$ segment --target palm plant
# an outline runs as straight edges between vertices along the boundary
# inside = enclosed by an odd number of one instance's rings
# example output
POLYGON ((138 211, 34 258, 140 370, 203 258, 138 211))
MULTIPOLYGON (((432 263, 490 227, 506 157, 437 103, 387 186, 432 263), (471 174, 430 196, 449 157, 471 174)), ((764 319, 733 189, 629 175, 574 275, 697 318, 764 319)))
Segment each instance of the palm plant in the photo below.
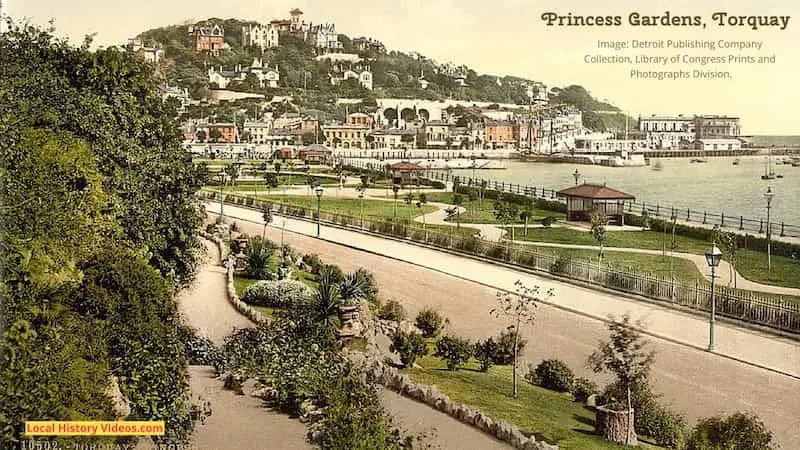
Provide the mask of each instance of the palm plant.
POLYGON ((326 326, 330 324, 330 317, 336 313, 338 306, 343 303, 341 285, 334 279, 332 270, 328 267, 323 267, 320 272, 317 289, 315 296, 315 305, 318 316, 324 322, 326 326))
POLYGON ((258 279, 267 280, 275 278, 269 269, 269 262, 274 250, 271 246, 267 245, 264 239, 254 238, 248 244, 245 268, 245 273, 248 277, 258 279))
POLYGON ((367 280, 357 272, 351 272, 346 275, 344 280, 339 285, 340 295, 343 303, 350 304, 364 297, 366 293, 368 286, 367 280))

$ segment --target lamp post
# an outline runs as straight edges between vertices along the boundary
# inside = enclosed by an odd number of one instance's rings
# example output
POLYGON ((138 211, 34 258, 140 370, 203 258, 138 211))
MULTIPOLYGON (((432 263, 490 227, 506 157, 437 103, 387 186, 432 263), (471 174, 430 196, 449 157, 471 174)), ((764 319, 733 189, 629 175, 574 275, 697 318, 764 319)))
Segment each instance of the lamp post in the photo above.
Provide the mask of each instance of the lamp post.
POLYGON ((396 184, 392 184, 392 190, 394 194, 394 202, 393 219, 393 223, 396 219, 397 211, 397 201, 398 191, 400 190, 400 186, 396 184))
POLYGON ((711 309, 708 351, 714 351, 714 328, 716 311, 715 310, 715 270, 722 258, 722 253, 718 247, 714 244, 704 253, 708 264, 711 270, 711 309))
POLYGON ((576 168, 574 173, 572 174, 575 180, 575 184, 577 185, 581 175, 578 169, 576 168))
POLYGON ((317 197, 317 236, 319 239, 320 235, 320 211, 321 197, 324 191, 323 187, 322 186, 318 186, 314 188, 314 191, 317 197))
POLYGON ((360 201, 360 227, 363 231, 363 201, 365 194, 363 187, 362 189, 359 189, 358 197, 360 201))
POLYGON ((771 202, 775 194, 771 190, 769 186, 767 191, 764 195, 767 201, 767 226, 766 237, 767 241, 768 271, 771 271, 771 227, 770 216, 771 202))
POLYGON ((221 171, 217 173, 217 177, 220 183, 220 219, 221 223, 224 223, 224 213, 223 209, 224 199, 223 197, 224 193, 224 183, 226 178, 226 174, 221 171))

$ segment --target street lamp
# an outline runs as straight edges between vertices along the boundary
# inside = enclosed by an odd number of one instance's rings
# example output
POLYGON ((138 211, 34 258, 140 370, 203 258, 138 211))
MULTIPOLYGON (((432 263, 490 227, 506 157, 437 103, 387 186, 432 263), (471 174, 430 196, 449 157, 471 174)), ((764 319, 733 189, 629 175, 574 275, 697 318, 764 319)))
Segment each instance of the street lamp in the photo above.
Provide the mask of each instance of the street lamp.
POLYGON ((710 327, 709 342, 708 351, 714 351, 714 339, 715 309, 715 271, 720 262, 722 257, 722 253, 718 247, 713 243, 711 247, 704 253, 708 264, 711 270, 711 306, 710 327))
POLYGON ((775 194, 771 190, 769 186, 767 191, 764 195, 767 201, 767 230, 766 235, 767 243, 768 265, 768 271, 772 270, 771 269, 771 229, 770 216, 771 202, 775 194))
POLYGON ((580 177, 581 175, 578 169, 576 167, 575 173, 574 171, 573 176, 575 180, 575 184, 577 185, 580 177))
POLYGON ((218 172, 216 177, 218 178, 220 185, 220 199, 219 197, 220 205, 220 222, 224 224, 224 214, 223 210, 224 198, 223 199, 224 191, 224 185, 226 178, 226 174, 222 171, 218 172))
POLYGON ((319 239, 320 235, 320 209, 321 197, 324 191, 323 187, 322 186, 318 186, 314 188, 314 191, 317 197, 317 236, 319 239))
POLYGON ((363 187, 362 189, 359 189, 358 197, 360 200, 360 227, 363 231, 363 201, 365 194, 363 187))

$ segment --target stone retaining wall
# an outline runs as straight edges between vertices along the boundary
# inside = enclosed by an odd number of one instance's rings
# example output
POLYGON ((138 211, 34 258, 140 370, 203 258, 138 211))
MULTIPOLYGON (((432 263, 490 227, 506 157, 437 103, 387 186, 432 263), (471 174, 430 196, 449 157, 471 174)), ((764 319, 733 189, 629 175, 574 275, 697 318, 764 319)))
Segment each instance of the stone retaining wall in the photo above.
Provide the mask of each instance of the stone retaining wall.
POLYGON ((223 242, 219 237, 209 234, 202 230, 199 235, 215 243, 218 247, 223 264, 226 268, 227 286, 227 296, 229 301, 234 307, 239 312, 255 323, 261 323, 266 321, 263 315, 258 311, 239 299, 235 288, 234 281, 235 262, 233 258, 227 255, 227 249, 223 242))
POLYGON ((534 436, 527 437, 516 427, 503 420, 498 421, 491 418, 477 410, 473 410, 467 406, 450 400, 448 396, 438 391, 436 386, 427 386, 414 383, 407 375, 399 373, 394 367, 387 366, 380 362, 376 361, 366 374, 369 378, 382 385, 405 396, 424 403, 466 424, 485 432, 517 449, 526 450, 557 450, 558 446, 535 440, 534 436))

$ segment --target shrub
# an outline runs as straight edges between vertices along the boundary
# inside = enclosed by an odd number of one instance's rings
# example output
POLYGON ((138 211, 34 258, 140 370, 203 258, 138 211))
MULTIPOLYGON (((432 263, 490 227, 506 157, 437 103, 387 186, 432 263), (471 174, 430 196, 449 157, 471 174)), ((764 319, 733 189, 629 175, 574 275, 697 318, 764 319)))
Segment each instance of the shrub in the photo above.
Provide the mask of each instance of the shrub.
POLYGON ((599 387, 593 382, 583 377, 579 377, 574 380, 572 388, 572 394, 576 402, 585 403, 588 399, 589 396, 599 393, 599 387))
POLYGON ((473 352, 473 347, 468 340, 457 337, 443 336, 436 344, 434 356, 444 359, 449 370, 454 371, 461 365, 468 362, 473 352))
POLYGON ((193 336, 184 344, 185 352, 188 360, 188 364, 193 365, 202 365, 213 366, 217 358, 217 349, 211 340, 205 337, 193 336))
POLYGON ((303 263, 307 266, 311 273, 318 275, 323 264, 321 260, 318 255, 314 254, 305 254, 302 259, 303 263))
POLYGON ((733 448, 747 450, 776 449, 772 433, 756 415, 737 412, 726 418, 718 416, 700 419, 692 431, 687 443, 687 450, 724 449, 733 448))
POLYGON ((485 373, 494 363, 494 358, 498 348, 498 344, 490 336, 486 341, 477 343, 475 346, 474 355, 480 365, 480 370, 485 373))
POLYGON ((544 227, 549 227, 554 223, 556 222, 556 218, 553 216, 547 216, 541 220, 541 222, 544 227))
MULTIPOLYGON (((497 341, 497 347, 493 359, 494 364, 501 365, 505 365, 512 364, 514 355, 513 350, 516 331, 502 331, 497 341)), ((519 338, 517 345, 517 356, 519 357, 522 353, 527 343, 523 338, 519 338)))
POLYGON ((378 289, 378 285, 373 274, 369 271, 363 268, 359 268, 355 273, 356 278, 363 282, 362 294, 365 299, 371 302, 375 302, 377 299, 378 289))
POLYGON ((554 274, 562 274, 566 273, 570 260, 568 257, 558 256, 556 260, 552 264, 550 268, 550 272, 554 274))
POLYGON ((404 332, 398 331, 394 336, 390 347, 390 351, 397 353, 400 357, 402 364, 406 367, 412 366, 416 359, 420 358, 428 354, 428 348, 426 343, 421 334, 414 332, 404 332))
POLYGON ((400 303, 395 300, 390 300, 381 306, 377 314, 379 318, 385 320, 389 320, 398 322, 404 320, 406 317, 406 312, 404 308, 400 303))
POLYGON ((428 337, 428 338, 437 336, 440 332, 444 322, 444 318, 435 311, 431 309, 425 309, 417 314, 415 322, 416 327, 422 331, 424 337, 428 337))
POLYGON ((549 359, 542 362, 534 369, 532 365, 526 377, 532 383, 545 388, 561 392, 572 392, 575 378, 573 372, 563 361, 556 359, 549 359))
POLYGON ((287 308, 293 306, 298 302, 311 298, 314 294, 313 290, 301 282, 293 280, 280 280, 276 281, 259 281, 247 287, 243 294, 242 300, 247 303, 252 305, 282 308, 287 308))
POLYGON ((261 280, 275 280, 276 274, 270 271, 269 263, 274 251, 274 249, 260 239, 260 237, 249 241, 247 248, 246 263, 244 272, 249 278, 253 278, 261 280))
POLYGON ((324 271, 328 272, 330 279, 332 283, 338 284, 342 283, 345 279, 345 275, 343 271, 338 266, 334 265, 327 264, 323 264, 318 274, 320 274, 324 271))

